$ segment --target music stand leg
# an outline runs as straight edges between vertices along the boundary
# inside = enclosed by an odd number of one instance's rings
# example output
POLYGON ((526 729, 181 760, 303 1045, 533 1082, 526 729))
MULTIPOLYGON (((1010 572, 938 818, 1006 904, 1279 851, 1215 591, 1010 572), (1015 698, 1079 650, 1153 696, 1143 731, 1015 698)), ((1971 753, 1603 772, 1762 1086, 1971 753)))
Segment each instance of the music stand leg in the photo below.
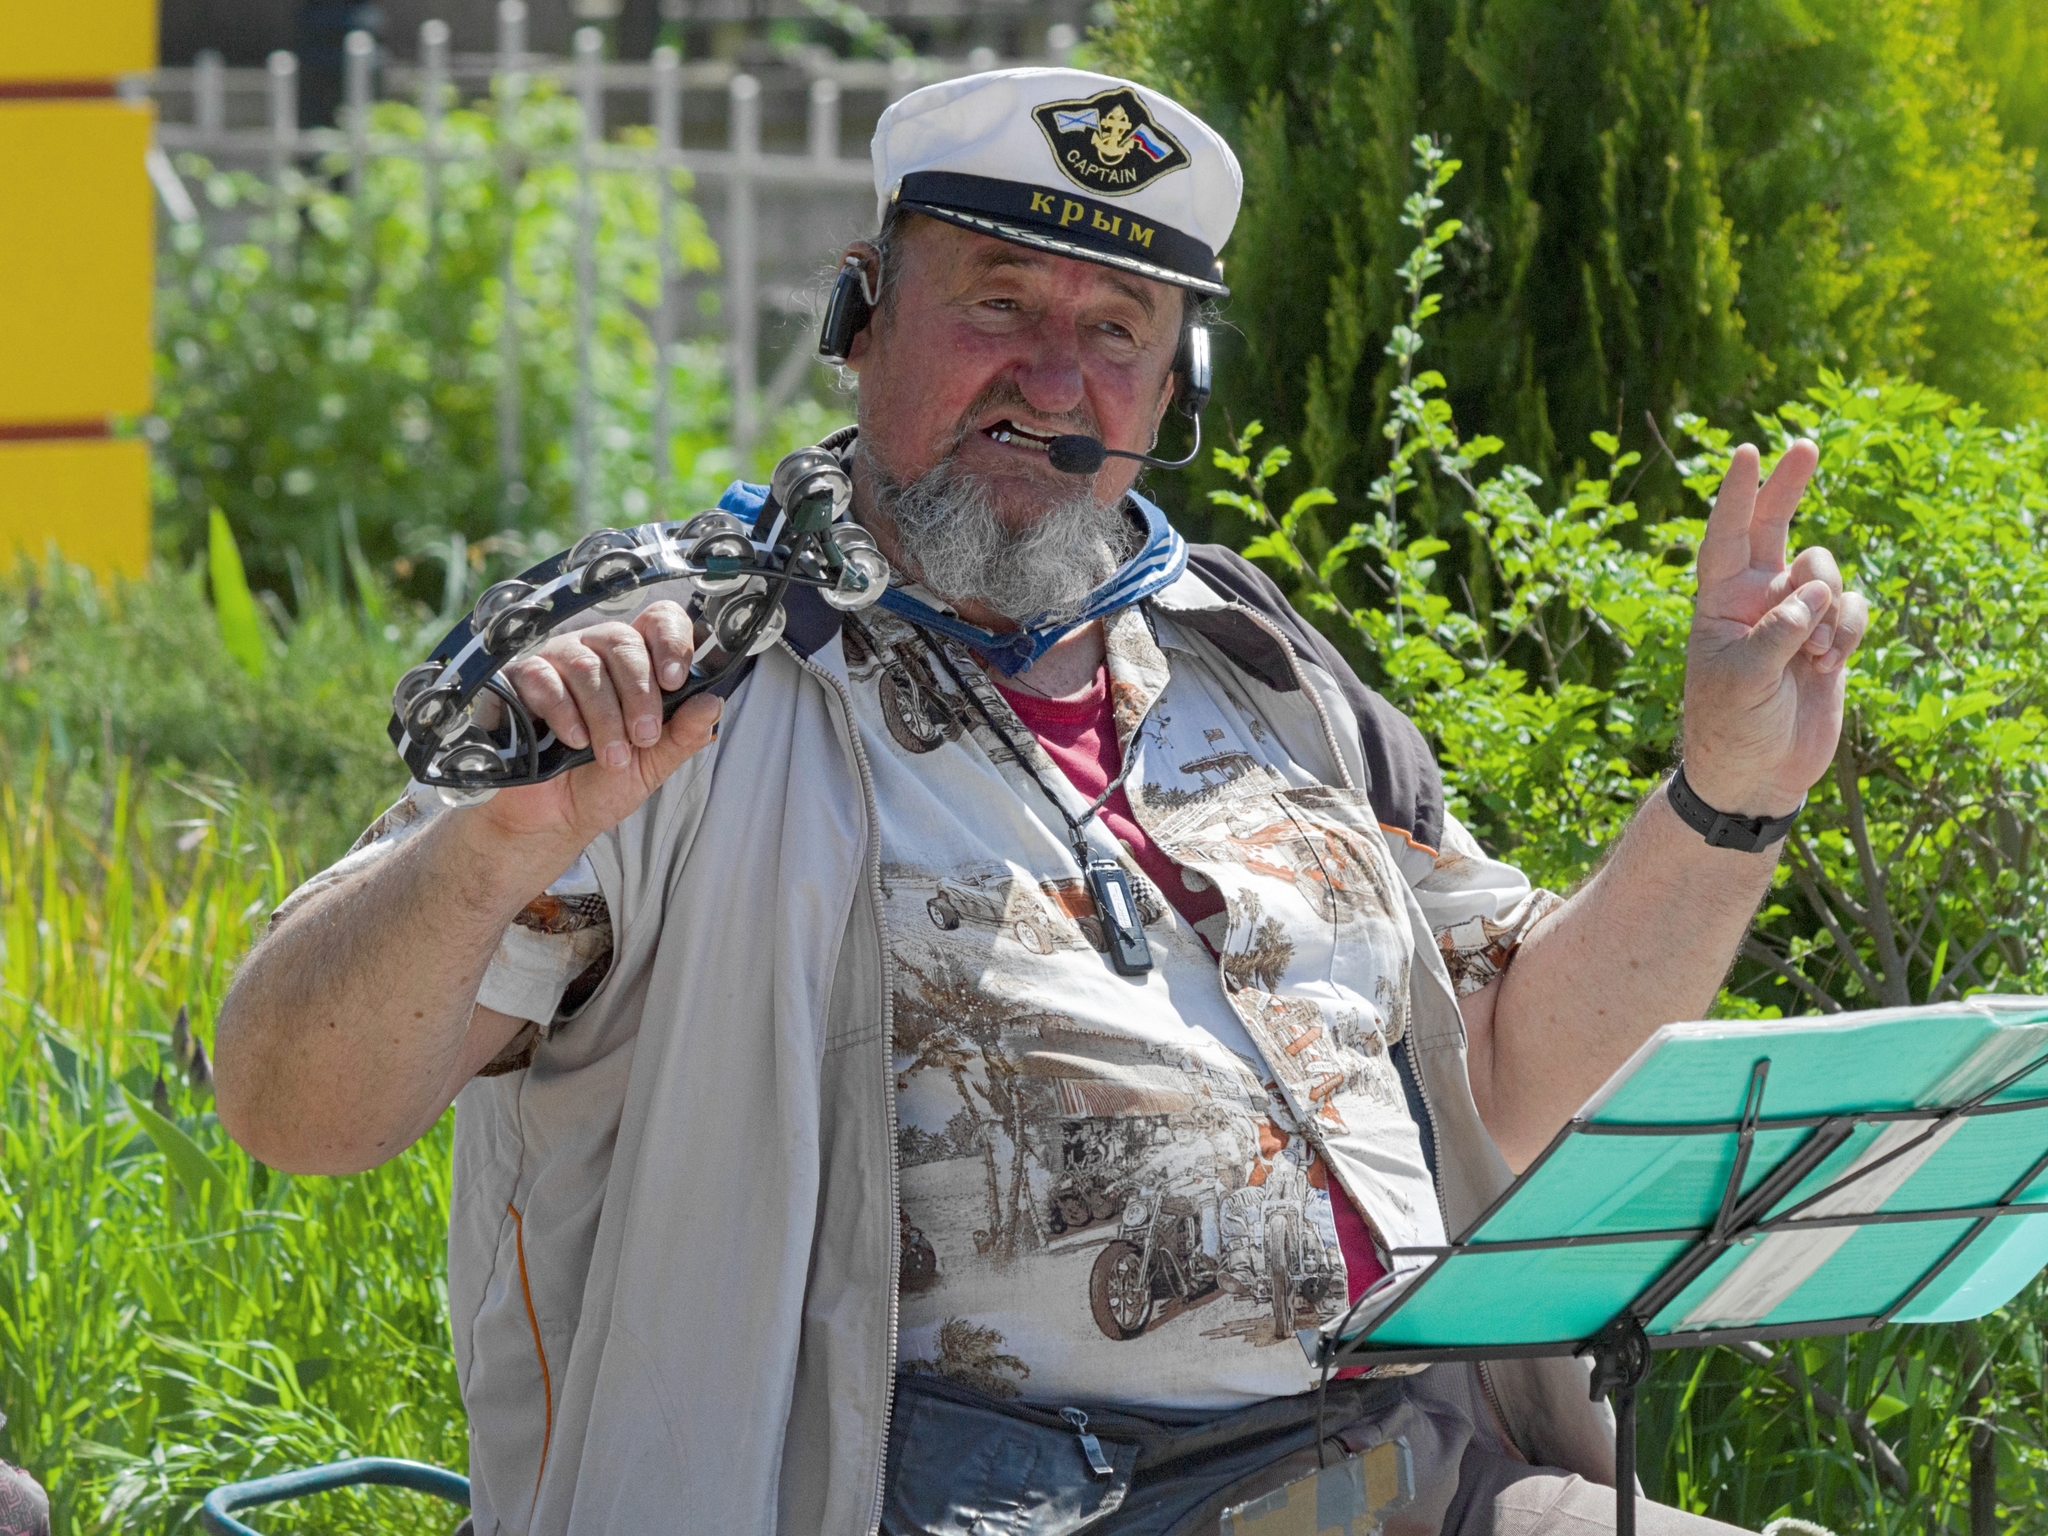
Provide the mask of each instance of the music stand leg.
POLYGON ((1636 1436, 1636 1391, 1649 1371, 1650 1349, 1640 1321, 1631 1314, 1623 1314, 1594 1337, 1579 1353, 1592 1355, 1591 1394, 1594 1401, 1610 1397, 1616 1417, 1615 1475, 1617 1536, 1635 1536, 1636 1436))
POLYGON ((1616 1417, 1616 1452, 1615 1456, 1616 1500, 1615 1530, 1618 1536, 1635 1536, 1636 1434, 1636 1387, 1633 1383, 1617 1388, 1613 1395, 1613 1404, 1616 1417))

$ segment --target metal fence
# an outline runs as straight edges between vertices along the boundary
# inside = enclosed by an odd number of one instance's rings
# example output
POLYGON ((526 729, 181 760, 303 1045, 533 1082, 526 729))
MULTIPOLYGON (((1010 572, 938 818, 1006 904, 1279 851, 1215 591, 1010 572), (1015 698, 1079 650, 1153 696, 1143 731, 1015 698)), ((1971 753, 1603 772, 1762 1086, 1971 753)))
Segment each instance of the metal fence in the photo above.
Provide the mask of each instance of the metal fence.
MULTIPOLYGON (((231 69, 203 54, 190 69, 161 69, 136 83, 156 100, 160 116, 150 169, 167 212, 181 223, 202 217, 169 154, 195 150, 218 164, 263 169, 282 195, 310 160, 340 157, 351 192, 359 192, 371 160, 394 155, 422 161, 431 202, 437 167, 470 153, 448 142, 440 128, 450 101, 490 97, 500 118, 497 173, 511 183, 551 157, 513 147, 510 121, 538 80, 555 80, 580 104, 580 124, 574 146, 550 158, 576 172, 574 464, 578 523, 595 525, 595 392, 591 367, 597 281, 595 173, 625 171, 650 177, 657 199, 659 284, 648 322, 656 359, 649 448, 658 483, 669 480, 672 366, 686 307, 676 260, 674 170, 687 171, 708 195, 700 205, 722 250, 724 345, 733 400, 733 446, 743 457, 769 420, 805 387, 816 361, 808 330, 786 323, 807 313, 808 274, 873 219, 872 175, 864 144, 844 145, 850 105, 867 122, 911 88, 1002 63, 986 48, 960 59, 847 60, 816 48, 791 51, 776 62, 776 96, 800 96, 798 112, 779 111, 764 144, 764 74, 724 61, 683 63, 673 49, 659 47, 647 61, 606 60, 600 31, 580 29, 569 60, 528 52, 524 0, 500 0, 495 54, 451 55, 448 26, 434 19, 422 24, 417 61, 382 61, 368 32, 350 33, 345 45, 343 105, 334 129, 299 126, 299 60, 274 52, 263 70, 231 69), (374 133, 370 111, 380 94, 418 102, 426 127, 420 140, 374 133), (794 334, 772 367, 764 370, 764 315, 794 334), (628 120, 652 125, 651 145, 616 143, 606 130, 628 120)), ((497 412, 499 469, 509 489, 522 475, 519 307, 510 244, 504 257, 497 412)), ((1071 26, 1051 27, 1042 63, 1063 62, 1077 41, 1071 26)))

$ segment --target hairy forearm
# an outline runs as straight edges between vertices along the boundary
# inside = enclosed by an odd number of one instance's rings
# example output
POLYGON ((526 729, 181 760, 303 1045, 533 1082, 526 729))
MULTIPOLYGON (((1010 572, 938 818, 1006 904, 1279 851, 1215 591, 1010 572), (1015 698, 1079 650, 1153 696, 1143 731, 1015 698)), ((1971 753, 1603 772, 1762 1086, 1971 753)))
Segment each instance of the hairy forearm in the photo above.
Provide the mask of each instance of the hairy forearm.
POLYGON ((1710 847, 1671 810, 1661 787, 1645 802, 1607 863, 1566 904, 1530 933, 1503 977, 1488 1017, 1473 1022, 1473 1084, 1483 1118, 1506 1159, 1517 1169, 1528 1164, 1585 1099, 1658 1027, 1708 1013, 1758 905, 1769 889, 1777 849, 1754 855, 1710 847))
POLYGON ((515 847, 491 840, 470 816, 445 814, 379 861, 296 910, 251 953, 222 1005, 216 1035, 218 1108, 228 1132, 257 1158, 290 1172, 355 1172, 393 1157, 430 1128, 465 1080, 508 1039, 518 1023, 474 1007, 478 986, 505 929, 524 904, 573 860, 574 853, 537 843, 515 847))

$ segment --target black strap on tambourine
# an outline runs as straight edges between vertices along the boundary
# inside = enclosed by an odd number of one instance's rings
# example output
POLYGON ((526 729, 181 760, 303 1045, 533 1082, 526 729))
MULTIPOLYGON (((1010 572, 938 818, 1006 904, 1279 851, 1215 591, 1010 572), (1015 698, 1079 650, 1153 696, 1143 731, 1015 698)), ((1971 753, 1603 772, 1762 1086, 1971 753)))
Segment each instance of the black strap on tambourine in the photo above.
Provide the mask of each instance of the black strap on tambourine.
POLYGON ((848 474, 829 444, 788 454, 774 469, 769 497, 752 525, 720 509, 685 520, 593 532, 567 551, 489 589, 421 664, 399 679, 388 732, 413 778, 455 803, 474 802, 500 789, 541 783, 593 760, 591 747, 571 748, 533 717, 502 673, 505 667, 594 609, 625 613, 639 606, 647 590, 669 583, 691 612, 699 640, 689 676, 679 688, 662 690, 662 719, 700 692, 730 696, 757 656, 783 636, 792 617, 785 600, 794 592, 811 591, 817 608, 846 612, 870 606, 886 591, 890 570, 870 534, 846 519, 852 494, 848 474))

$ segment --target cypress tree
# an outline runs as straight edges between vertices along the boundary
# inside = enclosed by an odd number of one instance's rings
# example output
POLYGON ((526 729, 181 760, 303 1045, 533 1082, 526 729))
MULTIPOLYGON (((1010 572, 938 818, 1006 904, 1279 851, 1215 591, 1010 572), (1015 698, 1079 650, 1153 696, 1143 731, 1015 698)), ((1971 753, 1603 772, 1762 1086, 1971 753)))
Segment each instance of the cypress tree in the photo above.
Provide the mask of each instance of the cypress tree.
POLYGON ((1823 366, 1850 375, 1885 373, 1918 377, 2009 422, 2048 411, 2048 261, 2035 229, 2035 186, 2024 136, 2048 130, 2048 29, 2029 0, 1727 0, 1712 12, 1711 126, 1722 163, 1722 193, 1740 234, 1741 309, 1760 362, 1750 401, 1765 407, 1805 390, 1823 366), (2008 147, 2000 103, 2022 143, 2008 147))
MULTIPOLYGON (((1505 438, 1508 454, 1555 483, 1594 456, 1589 434, 1609 431, 1652 461, 1633 492, 1651 516, 1679 507, 1678 483, 1644 419, 1690 408, 1733 427, 1811 385, 1821 372, 1914 374, 2013 420, 2048 410, 2048 256, 2034 230, 2029 143, 2048 150, 2048 29, 2032 0, 1459 0, 1120 0, 1097 46, 1105 62, 1172 90, 1223 130, 1246 164, 1245 211, 1227 253, 1233 332, 1221 339, 1218 402, 1226 424, 1257 418, 1303 453, 1307 473, 1353 507, 1386 454, 1377 414, 1389 375, 1383 347, 1396 310, 1391 268, 1406 248, 1396 221, 1414 132, 1436 134, 1465 165, 1446 195, 1465 228, 1446 250, 1443 310, 1430 340, 1461 429, 1505 438)), ((1188 521, 1205 522, 1204 480, 1178 488, 1188 521)))
POLYGON ((1229 250, 1232 337, 1218 399, 1234 422, 1257 416, 1304 451, 1311 475, 1353 502, 1384 458, 1377 414, 1387 377, 1382 349, 1396 304, 1390 268, 1402 248, 1396 217, 1408 189, 1408 141, 1416 131, 1437 134, 1465 164, 1448 195, 1465 228, 1447 250, 1443 330, 1433 342, 1461 425, 1505 437, 1509 453, 1549 477, 1584 459, 1592 430, 1644 437, 1642 411, 1726 408, 1749 375, 1728 221, 1721 208, 1704 106, 1708 33, 1690 0, 1286 0, 1245 10, 1224 0, 1125 0, 1104 45, 1113 62, 1159 82, 1210 115, 1246 158, 1246 210, 1229 250))

